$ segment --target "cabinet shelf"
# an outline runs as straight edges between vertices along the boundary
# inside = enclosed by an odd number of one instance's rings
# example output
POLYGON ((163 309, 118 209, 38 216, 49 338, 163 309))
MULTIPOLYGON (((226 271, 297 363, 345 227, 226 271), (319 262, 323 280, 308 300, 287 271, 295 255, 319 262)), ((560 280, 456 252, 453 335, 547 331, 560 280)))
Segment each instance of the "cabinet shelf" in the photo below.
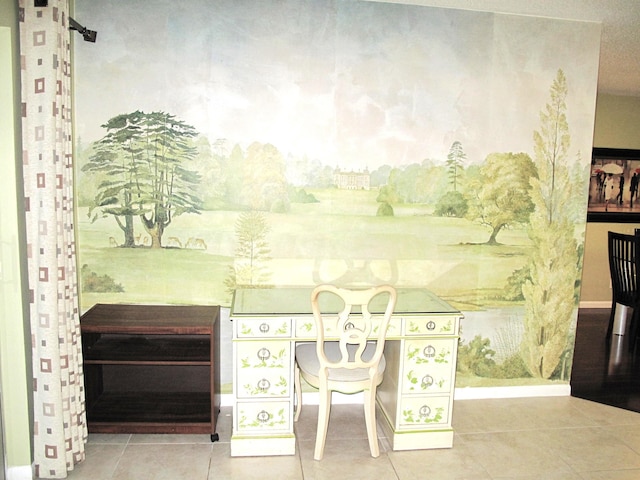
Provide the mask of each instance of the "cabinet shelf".
POLYGON ((101 394, 92 405, 88 414, 88 421, 92 423, 96 422, 113 424, 118 423, 124 424, 128 423, 183 424, 189 423, 198 424, 206 424, 210 429, 211 415, 209 392, 191 392, 187 393, 173 392, 114 392, 101 394))
POLYGON ((135 363, 200 364, 205 365, 211 363, 209 337, 205 335, 185 337, 180 336, 122 335, 115 335, 103 334, 96 342, 87 346, 85 353, 85 363, 135 363))

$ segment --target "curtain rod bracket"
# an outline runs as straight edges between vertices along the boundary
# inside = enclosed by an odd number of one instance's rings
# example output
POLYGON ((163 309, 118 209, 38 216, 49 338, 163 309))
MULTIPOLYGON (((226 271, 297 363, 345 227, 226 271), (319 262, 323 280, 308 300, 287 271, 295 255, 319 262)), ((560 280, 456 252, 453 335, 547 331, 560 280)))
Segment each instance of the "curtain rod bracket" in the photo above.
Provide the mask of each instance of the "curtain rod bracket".
POLYGON ((90 30, 76 22, 72 17, 68 17, 70 26, 69 27, 70 30, 76 30, 82 34, 85 41, 95 43, 97 35, 97 31, 90 30))

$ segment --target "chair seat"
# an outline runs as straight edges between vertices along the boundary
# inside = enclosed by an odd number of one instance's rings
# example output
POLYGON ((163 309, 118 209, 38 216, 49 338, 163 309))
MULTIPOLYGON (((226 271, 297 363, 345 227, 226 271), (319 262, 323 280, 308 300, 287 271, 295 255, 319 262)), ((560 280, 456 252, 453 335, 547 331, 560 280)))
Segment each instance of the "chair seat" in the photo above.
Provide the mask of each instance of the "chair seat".
MULTIPOLYGON (((319 377, 320 363, 317 355, 315 342, 309 344, 301 344, 296 347, 296 359, 304 377, 308 380, 319 377)), ((357 368, 353 369, 339 368, 329 368, 328 381, 343 382, 358 382, 370 380, 369 373, 367 368, 357 368)), ((325 342, 325 350, 327 357, 330 361, 336 361, 340 359, 339 342, 325 342)), ((369 361, 375 352, 375 343, 368 343, 362 355, 363 360, 369 361)), ((385 369, 386 365, 385 359, 383 354, 378 365, 377 376, 381 379, 385 369)))

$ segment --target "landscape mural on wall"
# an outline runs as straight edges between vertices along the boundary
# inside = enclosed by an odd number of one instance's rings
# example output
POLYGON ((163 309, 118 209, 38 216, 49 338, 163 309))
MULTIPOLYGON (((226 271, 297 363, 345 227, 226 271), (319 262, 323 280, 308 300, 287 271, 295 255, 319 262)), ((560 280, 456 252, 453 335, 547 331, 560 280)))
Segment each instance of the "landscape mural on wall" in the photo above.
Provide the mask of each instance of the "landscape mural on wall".
POLYGON ((75 43, 76 149, 79 252, 83 311, 98 302, 180 303, 229 305, 233 288, 335 283, 346 287, 388 283, 401 287, 425 287, 463 311, 457 386, 567 384, 572 357, 587 204, 599 47, 598 24, 375 2, 322 0, 191 1, 185 2, 126 0, 99 2, 77 0, 75 16, 99 32, 96 44, 75 43))

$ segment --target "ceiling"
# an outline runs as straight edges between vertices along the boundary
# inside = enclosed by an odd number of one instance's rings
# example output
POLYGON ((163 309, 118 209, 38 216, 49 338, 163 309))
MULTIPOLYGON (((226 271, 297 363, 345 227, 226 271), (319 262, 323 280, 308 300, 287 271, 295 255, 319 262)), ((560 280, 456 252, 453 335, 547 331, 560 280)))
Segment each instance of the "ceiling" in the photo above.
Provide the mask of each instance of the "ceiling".
POLYGON ((602 22, 602 30, 598 85, 598 93, 633 96, 640 96, 640 0, 635 0, 385 0, 420 5, 538 16, 583 21, 602 22))

